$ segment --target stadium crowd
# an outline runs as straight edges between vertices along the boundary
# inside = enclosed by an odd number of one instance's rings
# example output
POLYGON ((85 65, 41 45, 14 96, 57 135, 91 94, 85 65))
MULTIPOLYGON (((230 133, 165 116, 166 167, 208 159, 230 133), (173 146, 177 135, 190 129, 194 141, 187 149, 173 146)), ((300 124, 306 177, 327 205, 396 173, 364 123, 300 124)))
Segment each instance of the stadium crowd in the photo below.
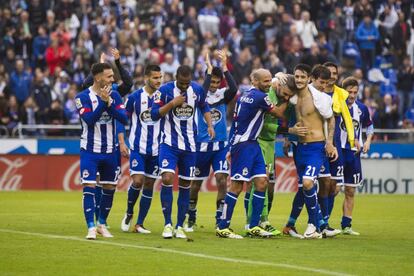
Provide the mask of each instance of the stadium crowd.
MULTIPOLYGON (((300 1, 270 0, 243 1, 225 0, 194 1, 162 0, 153 1, 133 0, 12 0, 0 3, 0 125, 8 129, 10 134, 17 124, 79 124, 79 117, 75 105, 75 96, 90 71, 91 64, 99 60, 104 52, 108 61, 115 61, 111 49, 119 48, 121 65, 132 75, 134 90, 143 86, 144 77, 143 70, 146 63, 159 64, 164 73, 163 82, 169 81, 180 64, 188 65, 193 68, 194 78, 202 84, 205 69, 204 58, 206 52, 211 50, 213 66, 219 62, 214 49, 226 47, 229 51, 228 66, 233 75, 241 93, 250 87, 249 73, 258 68, 267 68, 274 74, 281 71, 291 73, 296 64, 305 63, 311 66, 329 61, 340 64, 340 81, 351 74, 358 79, 363 102, 368 106, 376 128, 413 128, 414 122, 414 7, 411 0, 368 1, 336 0, 304 0, 300 1)), ((47 135, 63 135, 61 131, 48 131, 47 135)), ((384 135, 376 139, 392 139, 395 137, 384 135)), ((46 134, 34 131, 27 134, 46 134)))

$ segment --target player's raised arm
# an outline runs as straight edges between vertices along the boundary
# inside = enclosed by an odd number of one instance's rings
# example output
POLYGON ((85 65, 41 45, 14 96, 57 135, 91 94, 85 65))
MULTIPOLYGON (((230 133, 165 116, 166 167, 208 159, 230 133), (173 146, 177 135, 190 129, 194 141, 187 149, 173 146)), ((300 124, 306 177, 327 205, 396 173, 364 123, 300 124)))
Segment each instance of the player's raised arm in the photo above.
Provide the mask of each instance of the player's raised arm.
POLYGON ((106 107, 106 103, 99 99, 98 100, 98 105, 94 111, 91 103, 92 102, 81 94, 76 96, 76 107, 79 113, 82 120, 86 122, 88 126, 93 126, 99 119, 106 107))
POLYGON ((120 54, 118 49, 114 48, 112 50, 111 48, 111 53, 114 58, 115 62, 115 64, 120 74, 120 75, 122 82, 118 87, 119 92, 122 97, 128 94, 133 86, 133 82, 132 78, 129 73, 122 65, 120 61, 120 54))
POLYGON ((128 124, 128 118, 126 112, 125 107, 120 96, 116 91, 112 91, 111 95, 110 95, 108 103, 108 107, 107 109, 110 114, 117 120, 121 123, 125 125, 128 124))
POLYGON ((238 90, 237 84, 234 79, 230 72, 228 71, 227 62, 227 51, 228 50, 224 49, 219 52, 219 57, 220 55, 222 69, 228 86, 224 94, 224 102, 227 104, 232 101, 236 94, 238 90))

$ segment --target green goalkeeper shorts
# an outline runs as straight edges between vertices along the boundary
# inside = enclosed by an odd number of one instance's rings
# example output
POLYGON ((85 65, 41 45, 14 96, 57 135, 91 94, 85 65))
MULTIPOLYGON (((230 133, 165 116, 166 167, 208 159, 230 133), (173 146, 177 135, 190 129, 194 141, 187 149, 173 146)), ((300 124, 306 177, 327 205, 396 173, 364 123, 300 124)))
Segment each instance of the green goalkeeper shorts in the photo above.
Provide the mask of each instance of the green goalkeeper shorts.
POLYGON ((264 159, 266 167, 266 170, 269 176, 269 182, 274 183, 275 183, 275 141, 269 141, 258 138, 258 140, 264 159))

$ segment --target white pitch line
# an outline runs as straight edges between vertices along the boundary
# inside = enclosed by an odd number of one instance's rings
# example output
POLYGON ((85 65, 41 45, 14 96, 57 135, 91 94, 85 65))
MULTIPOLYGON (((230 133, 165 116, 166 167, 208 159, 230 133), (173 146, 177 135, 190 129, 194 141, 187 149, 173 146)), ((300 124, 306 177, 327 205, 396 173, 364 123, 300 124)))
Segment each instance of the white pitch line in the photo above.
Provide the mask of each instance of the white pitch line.
POLYGON ((328 275, 341 276, 349 276, 352 274, 346 274, 346 273, 330 271, 322 269, 319 269, 302 266, 279 263, 266 262, 232 258, 209 255, 201 253, 195 253, 171 249, 137 245, 106 241, 96 240, 92 241, 84 239, 78 237, 47 234, 21 231, 5 229, 0 229, 0 232, 6 233, 19 234, 34 236, 52 239, 70 240, 75 241, 83 242, 91 244, 99 244, 116 246, 121 247, 125 247, 169 253, 179 254, 188 256, 233 263, 238 263, 250 265, 267 266, 275 267, 284 268, 328 275))

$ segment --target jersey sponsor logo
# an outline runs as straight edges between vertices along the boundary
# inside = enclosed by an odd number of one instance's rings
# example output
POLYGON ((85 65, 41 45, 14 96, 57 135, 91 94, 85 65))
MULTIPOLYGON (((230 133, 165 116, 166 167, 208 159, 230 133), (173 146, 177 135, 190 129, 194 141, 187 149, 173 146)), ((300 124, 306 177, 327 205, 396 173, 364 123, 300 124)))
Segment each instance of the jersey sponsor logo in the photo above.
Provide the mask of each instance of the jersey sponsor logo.
POLYGON ((223 117, 221 112, 220 111, 220 110, 214 108, 210 110, 212 123, 214 125, 220 121, 221 121, 222 117, 223 117))
POLYGON ((136 167, 138 165, 138 161, 135 159, 133 159, 131 165, 133 166, 131 167, 136 167))
POLYGON ((264 99, 264 101, 265 101, 267 105, 272 106, 273 106, 272 102, 271 102, 269 97, 267 95, 264 99))
POLYGON ((191 118, 194 114, 194 108, 191 106, 185 103, 181 106, 178 106, 173 109, 173 113, 176 118, 180 120, 187 120, 191 118))
POLYGON ((156 122, 152 120, 151 115, 151 109, 149 109, 145 111, 139 114, 141 115, 139 116, 140 120, 143 124, 152 125, 154 125, 156 122))
POLYGON ((169 164, 169 162, 165 159, 163 159, 162 163, 162 167, 167 167, 169 164))
POLYGON ((254 99, 247 96, 243 96, 240 98, 240 102, 242 102, 252 104, 254 101, 254 99))
MULTIPOLYGON (((355 132, 358 132, 360 128, 360 122, 356 121, 358 120, 352 119, 353 127, 354 125, 355 132)), ((340 124, 341 131, 342 130, 346 132, 346 128, 345 123, 343 120, 340 124)))
POLYGON ((248 174, 248 169, 249 168, 245 167, 242 172, 243 177, 244 176, 247 176, 248 174))
POLYGON ((86 168, 84 171, 83 169, 82 176, 84 178, 86 178, 90 175, 88 170, 86 168))
POLYGON ((112 118, 106 111, 105 112, 104 111, 99 119, 98 123, 101 124, 106 124, 110 122, 111 122, 112 118))
POLYGON ((77 109, 83 108, 82 107, 81 99, 80 98, 76 98, 75 102, 76 106, 77 109))

